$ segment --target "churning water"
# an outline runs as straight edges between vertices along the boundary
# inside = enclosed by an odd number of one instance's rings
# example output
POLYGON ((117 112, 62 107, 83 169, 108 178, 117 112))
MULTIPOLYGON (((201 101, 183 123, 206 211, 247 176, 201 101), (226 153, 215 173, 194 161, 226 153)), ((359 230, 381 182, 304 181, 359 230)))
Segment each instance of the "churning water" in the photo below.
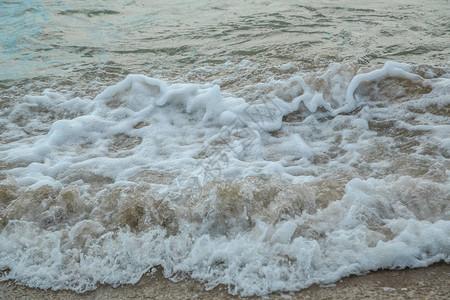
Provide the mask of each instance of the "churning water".
POLYGON ((37 0, 0 2, 0 267, 2 280, 12 280, 32 287, 86 291, 105 283, 115 286, 135 282, 160 266, 165 276, 174 279, 193 278, 205 283, 207 289, 226 284, 231 294, 262 295, 277 291, 295 291, 316 283, 331 283, 345 276, 385 268, 423 267, 438 261, 450 262, 450 6, 448 1, 389 1, 327 2, 293 1, 229 1, 215 5, 207 1, 65 1, 37 0))

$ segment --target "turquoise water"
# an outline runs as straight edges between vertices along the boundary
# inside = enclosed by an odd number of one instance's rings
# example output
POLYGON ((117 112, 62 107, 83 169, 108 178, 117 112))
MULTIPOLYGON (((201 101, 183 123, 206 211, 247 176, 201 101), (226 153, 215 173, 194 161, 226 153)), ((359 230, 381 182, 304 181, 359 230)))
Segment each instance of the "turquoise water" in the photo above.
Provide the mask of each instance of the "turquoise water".
MULTIPOLYGON (((259 1, 246 4, 229 1, 225 4, 213 4, 206 1, 191 3, 183 1, 168 3, 161 1, 154 1, 150 4, 145 1, 120 1, 112 3, 108 1, 98 1, 87 4, 83 1, 2 1, 1 6, 1 49, 0 64, 2 69, 0 80, 7 87, 17 81, 54 77, 86 83, 98 77, 103 82, 113 77, 115 81, 129 73, 153 74, 167 78, 186 78, 191 70, 201 66, 217 66, 229 61, 238 62, 244 59, 250 60, 266 68, 278 63, 296 62, 302 68, 326 67, 330 61, 340 62, 345 61, 362 65, 382 64, 388 60, 416 63, 442 64, 448 60, 448 3, 444 1, 394 3, 360 1, 356 4, 317 2, 310 4, 294 1, 266 3, 259 1)), ((204 82, 212 79, 199 75, 198 81, 204 82)))

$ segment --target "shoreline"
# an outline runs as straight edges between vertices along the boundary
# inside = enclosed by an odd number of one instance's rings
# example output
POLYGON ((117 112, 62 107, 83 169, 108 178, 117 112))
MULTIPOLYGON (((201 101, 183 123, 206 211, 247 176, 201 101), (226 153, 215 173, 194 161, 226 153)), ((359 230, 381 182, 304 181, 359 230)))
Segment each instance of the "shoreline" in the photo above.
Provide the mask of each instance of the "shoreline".
POLYGON ((228 294, 226 287, 217 287, 213 290, 207 291, 202 283, 194 280, 185 280, 175 283, 163 277, 161 271, 157 271, 154 275, 143 276, 139 282, 134 285, 125 285, 115 288, 108 285, 101 285, 96 290, 80 294, 66 290, 57 291, 37 289, 19 285, 9 281, 0 283, 0 293, 2 299, 62 299, 66 300, 79 299, 93 299, 97 300, 104 299, 359 299, 363 298, 374 299, 385 299, 389 298, 402 299, 446 299, 450 293, 450 264, 440 262, 424 268, 397 270, 379 270, 363 275, 353 275, 343 278, 334 284, 320 286, 316 284, 297 292, 283 293, 275 293, 262 297, 249 297, 235 296, 228 294))

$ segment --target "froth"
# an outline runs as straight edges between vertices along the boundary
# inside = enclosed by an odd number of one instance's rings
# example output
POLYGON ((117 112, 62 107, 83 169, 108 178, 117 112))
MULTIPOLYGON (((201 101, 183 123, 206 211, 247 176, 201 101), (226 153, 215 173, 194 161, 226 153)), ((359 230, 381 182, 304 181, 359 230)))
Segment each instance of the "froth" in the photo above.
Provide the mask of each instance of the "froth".
MULTIPOLYGON (((0 240, 2 254, 1 265, 9 269, 2 279, 12 278, 27 285, 53 289, 70 288, 80 292, 94 288, 99 282, 115 285, 135 282, 154 266, 162 265, 166 276, 181 279, 187 274, 206 283, 211 288, 218 284, 227 284, 231 293, 239 292, 243 295, 261 295, 276 291, 298 290, 311 284, 332 282, 344 276, 381 268, 397 268, 425 266, 440 260, 450 261, 448 237, 450 230, 447 202, 436 199, 437 194, 447 198, 450 194, 449 188, 409 177, 403 177, 389 183, 382 180, 352 180, 347 185, 344 197, 322 209, 311 208, 311 195, 295 193, 295 197, 303 199, 298 202, 289 201, 287 213, 281 219, 270 217, 276 210, 271 211, 270 207, 282 206, 290 189, 301 188, 286 186, 283 191, 265 193, 262 199, 255 198, 255 192, 264 193, 255 182, 249 181, 212 189, 205 198, 201 197, 197 200, 204 203, 202 218, 185 223, 170 235, 162 226, 135 232, 129 227, 110 231, 102 225, 102 221, 82 220, 57 230, 44 229, 34 222, 10 221, 3 229, 0 240), (422 209, 418 209, 419 200, 410 202, 410 194, 419 195, 422 209), (247 194, 235 197, 238 190, 247 194), (242 189, 242 184, 250 185, 250 189, 242 189), (288 216, 296 210, 296 217, 288 216), (265 204, 268 209, 257 209, 265 204), (266 218, 257 217, 255 211, 266 218)), ((276 191, 278 187, 266 182, 266 189, 276 191)), ((172 217, 169 222, 176 222, 177 218, 172 217)))
POLYGON ((93 98, 75 98, 47 90, 40 96, 26 96, 21 103, 9 106, 0 117, 2 143, 0 147, 0 228, 0 269, 5 271, 0 280, 13 279, 28 286, 57 289, 90 290, 103 283, 117 285, 135 282, 154 267, 162 266, 165 276, 176 280, 189 276, 206 283, 208 288, 224 283, 232 294, 261 295, 276 291, 293 291, 318 283, 330 283, 344 276, 385 268, 420 267, 441 260, 450 262, 450 234, 448 152, 449 135, 448 114, 450 84, 447 69, 389 62, 379 69, 358 71, 355 67, 333 64, 323 73, 304 74, 296 72, 287 80, 273 80, 244 87, 239 98, 224 92, 215 84, 171 84, 141 75, 131 75, 93 98))

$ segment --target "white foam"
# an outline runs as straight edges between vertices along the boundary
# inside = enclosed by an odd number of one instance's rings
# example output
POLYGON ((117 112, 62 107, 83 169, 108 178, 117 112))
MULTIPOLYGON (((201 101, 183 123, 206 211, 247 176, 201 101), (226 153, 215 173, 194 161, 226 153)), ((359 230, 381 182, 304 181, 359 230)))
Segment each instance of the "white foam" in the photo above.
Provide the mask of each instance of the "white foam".
POLYGON ((232 236, 213 236, 196 231, 192 226, 184 227, 179 234, 167 237, 163 229, 156 229, 136 234, 125 230, 114 233, 105 231, 102 225, 93 221, 81 221, 71 228, 52 232, 44 231, 31 222, 16 221, 9 223, 0 236, 1 266, 10 268, 10 272, 1 280, 13 279, 27 285, 45 288, 70 288, 80 292, 94 288, 97 283, 107 283, 115 286, 125 283, 135 283, 143 273, 158 265, 163 265, 166 276, 172 276, 180 272, 205 282, 210 289, 218 284, 229 285, 231 294, 239 292, 243 295, 262 295, 275 291, 291 291, 303 288, 315 283, 331 283, 344 276, 384 268, 422 267, 441 260, 450 262, 450 222, 441 220, 434 222, 412 218, 406 219, 395 214, 391 206, 402 205, 408 210, 408 204, 404 198, 392 199, 388 195, 400 187, 394 182, 390 184, 380 180, 353 180, 347 186, 347 193, 343 199, 312 215, 306 214, 298 218, 272 225, 259 221, 252 230, 232 236), (392 239, 376 229, 369 229, 380 223, 385 224, 378 228, 391 230, 396 236, 392 239), (302 235, 294 234, 299 229, 302 235))
POLYGON ((165 276, 179 279, 187 276, 204 282, 209 289, 224 283, 232 294, 263 295, 277 291, 296 291, 314 283, 329 284, 344 276, 385 268, 422 267, 441 260, 450 262, 449 174, 446 168, 449 141, 448 116, 434 113, 430 105, 448 105, 449 79, 424 79, 414 73, 414 66, 389 62, 383 68, 356 76, 338 64, 333 64, 320 78, 323 88, 317 90, 297 73, 285 81, 270 80, 247 87, 245 91, 253 101, 223 93, 218 85, 171 84, 141 75, 132 75, 93 98, 68 98, 62 94, 46 91, 40 96, 29 96, 2 116, 0 123, 7 131, 1 133, 0 160, 5 164, 7 179, 0 181, 9 200, 4 200, 2 216, 6 220, 0 235, 0 270, 10 270, 0 280, 12 280, 34 287, 83 291, 94 289, 99 284, 136 283, 142 275, 158 265, 163 267, 165 276), (412 87, 398 85, 405 93, 392 90, 392 100, 382 98, 382 81, 391 79, 408 81, 412 87), (433 88, 413 94, 415 83, 433 88), (361 91, 366 84, 377 87, 361 91))

